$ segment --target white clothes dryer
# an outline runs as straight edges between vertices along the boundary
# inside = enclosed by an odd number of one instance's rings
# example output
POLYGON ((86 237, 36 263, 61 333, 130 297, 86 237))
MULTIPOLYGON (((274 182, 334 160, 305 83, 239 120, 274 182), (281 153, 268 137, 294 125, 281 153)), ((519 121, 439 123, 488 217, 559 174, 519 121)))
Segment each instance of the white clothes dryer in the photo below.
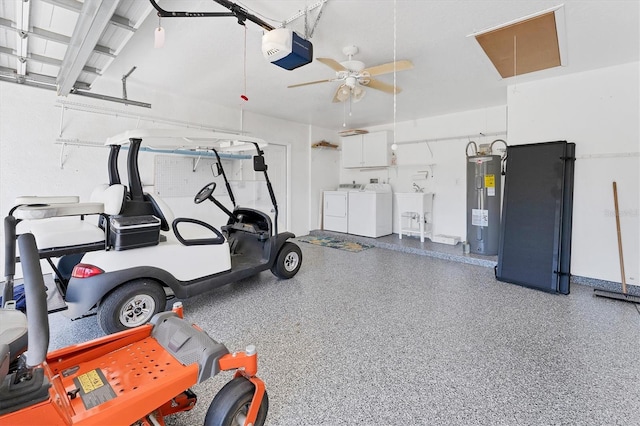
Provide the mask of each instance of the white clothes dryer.
POLYGON ((323 208, 323 229, 325 230, 346 233, 348 232, 348 195, 349 191, 357 191, 362 189, 365 185, 357 184, 340 184, 336 190, 328 191, 323 192, 324 203, 323 208))

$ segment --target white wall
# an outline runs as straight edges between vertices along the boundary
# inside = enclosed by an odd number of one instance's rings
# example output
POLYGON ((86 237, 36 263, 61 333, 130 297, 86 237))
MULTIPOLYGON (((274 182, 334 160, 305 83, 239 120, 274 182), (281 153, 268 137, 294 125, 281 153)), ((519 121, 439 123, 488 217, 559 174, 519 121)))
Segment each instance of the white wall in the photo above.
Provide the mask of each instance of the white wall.
MULTIPOLYGON (((308 173, 309 177, 309 225, 310 229, 322 229, 323 190, 335 190, 339 183, 341 165, 340 164, 341 157, 339 149, 325 148, 310 149, 308 173)), ((310 135, 309 139, 314 143, 325 141, 334 144, 339 145, 339 139, 337 132, 325 129, 315 127, 310 129, 310 135)))
POLYGON ((640 285, 640 250, 639 246, 640 234, 639 220, 640 170, 640 71, 638 62, 629 64, 523 84, 508 87, 508 131, 510 145, 560 140, 576 142, 576 156, 572 245, 572 274, 613 281, 621 282, 612 188, 612 182, 617 181, 626 279, 629 284, 640 285))
MULTIPOLYGON (((341 169, 340 179, 341 183, 368 183, 370 178, 378 178, 380 182, 389 182, 394 192, 411 192, 413 182, 424 188, 426 192, 434 192, 433 233, 456 236, 466 240, 466 163, 465 148, 470 139, 479 144, 489 143, 498 138, 504 139, 507 127, 505 106, 494 106, 481 109, 396 123, 397 166, 386 169, 367 170, 363 169, 341 169)), ((393 233, 398 233, 398 212, 394 201, 393 233)), ((371 127, 368 131, 393 130, 393 125, 371 127)))

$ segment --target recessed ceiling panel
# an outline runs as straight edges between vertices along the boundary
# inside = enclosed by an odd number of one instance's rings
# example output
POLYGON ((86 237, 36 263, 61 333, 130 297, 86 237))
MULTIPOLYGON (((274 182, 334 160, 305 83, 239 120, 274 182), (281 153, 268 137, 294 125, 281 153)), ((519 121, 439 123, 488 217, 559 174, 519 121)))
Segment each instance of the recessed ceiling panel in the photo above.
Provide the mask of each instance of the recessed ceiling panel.
MULTIPOLYGON (((73 33, 79 13, 60 7, 54 7, 50 19, 49 25, 42 26, 47 30, 70 37, 73 33)), ((42 3, 35 3, 39 5, 42 3)), ((47 4, 41 4, 44 6, 47 4)))
POLYGON ((552 11, 541 15, 504 26, 490 31, 475 35, 476 39, 488 57, 502 77, 506 78, 560 66, 561 61, 555 13, 552 11))
POLYGON ((55 58, 61 60, 63 59, 67 48, 66 44, 59 43, 51 41, 46 41, 46 48, 44 51, 43 55, 48 57, 55 58))
POLYGON ((27 61, 27 73, 31 73, 42 74, 43 64, 35 61, 27 61))

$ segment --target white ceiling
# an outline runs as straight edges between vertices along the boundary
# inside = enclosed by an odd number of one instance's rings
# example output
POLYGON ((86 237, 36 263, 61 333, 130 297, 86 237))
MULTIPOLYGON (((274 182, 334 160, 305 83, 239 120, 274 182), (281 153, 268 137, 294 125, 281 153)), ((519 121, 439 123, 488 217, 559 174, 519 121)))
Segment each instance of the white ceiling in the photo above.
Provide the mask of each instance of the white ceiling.
MULTIPOLYGON (((395 113, 397 122, 465 110, 505 104, 508 84, 600 68, 640 60, 640 2, 635 0, 588 1, 584 0, 544 1, 484 0, 330 0, 322 7, 322 13, 312 38, 314 57, 329 57, 341 61, 347 58, 341 52, 345 45, 359 46, 360 52, 355 58, 370 66, 390 62, 395 58, 412 60, 414 69, 397 73, 397 83, 403 90, 396 98, 395 113), (566 25, 568 60, 567 66, 502 80, 473 38, 469 34, 559 5, 564 4, 566 25)), ((251 22, 246 22, 246 92, 245 88, 245 29, 233 18, 162 18, 167 40, 163 48, 153 49, 153 32, 159 21, 153 10, 94 83, 92 91, 120 97, 121 78, 134 66, 138 68, 129 78, 129 98, 139 100, 135 88, 141 86, 155 91, 179 94, 187 98, 205 99, 214 103, 298 122, 336 129, 341 129, 349 105, 330 102, 338 83, 327 83, 288 89, 288 85, 333 77, 335 72, 318 61, 289 72, 263 59, 261 51, 262 28, 251 22), (250 99, 247 103, 240 99, 243 93, 250 99)), ((395 96, 369 89, 363 100, 351 106, 352 115, 345 120, 349 129, 393 122, 395 96)), ((238 3, 273 26, 318 1, 289 1, 245 0, 238 3)), ((167 10, 227 12, 225 8, 209 0, 159 0, 160 6, 167 10)), ((287 26, 304 36, 304 18, 300 19, 287 26)), ((50 17, 51 25, 64 26, 65 13, 50 17)), ((393 74, 377 77, 386 83, 393 83, 393 74)), ((309 26, 313 25, 318 8, 308 18, 309 26)), ((28 0, 35 4, 44 0, 28 0)))

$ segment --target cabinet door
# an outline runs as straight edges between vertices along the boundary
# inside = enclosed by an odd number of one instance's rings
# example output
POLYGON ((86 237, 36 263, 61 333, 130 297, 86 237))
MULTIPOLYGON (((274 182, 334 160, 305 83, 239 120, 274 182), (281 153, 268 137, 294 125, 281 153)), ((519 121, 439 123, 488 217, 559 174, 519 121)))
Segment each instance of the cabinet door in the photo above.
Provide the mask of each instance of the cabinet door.
POLYGON ((354 168, 363 167, 362 162, 362 135, 354 135, 356 136, 342 137, 342 166, 345 168, 354 168))
POLYGON ((375 132, 363 135, 362 149, 363 155, 362 167, 387 167, 389 164, 388 154, 389 146, 388 147, 389 132, 385 131, 375 132))

